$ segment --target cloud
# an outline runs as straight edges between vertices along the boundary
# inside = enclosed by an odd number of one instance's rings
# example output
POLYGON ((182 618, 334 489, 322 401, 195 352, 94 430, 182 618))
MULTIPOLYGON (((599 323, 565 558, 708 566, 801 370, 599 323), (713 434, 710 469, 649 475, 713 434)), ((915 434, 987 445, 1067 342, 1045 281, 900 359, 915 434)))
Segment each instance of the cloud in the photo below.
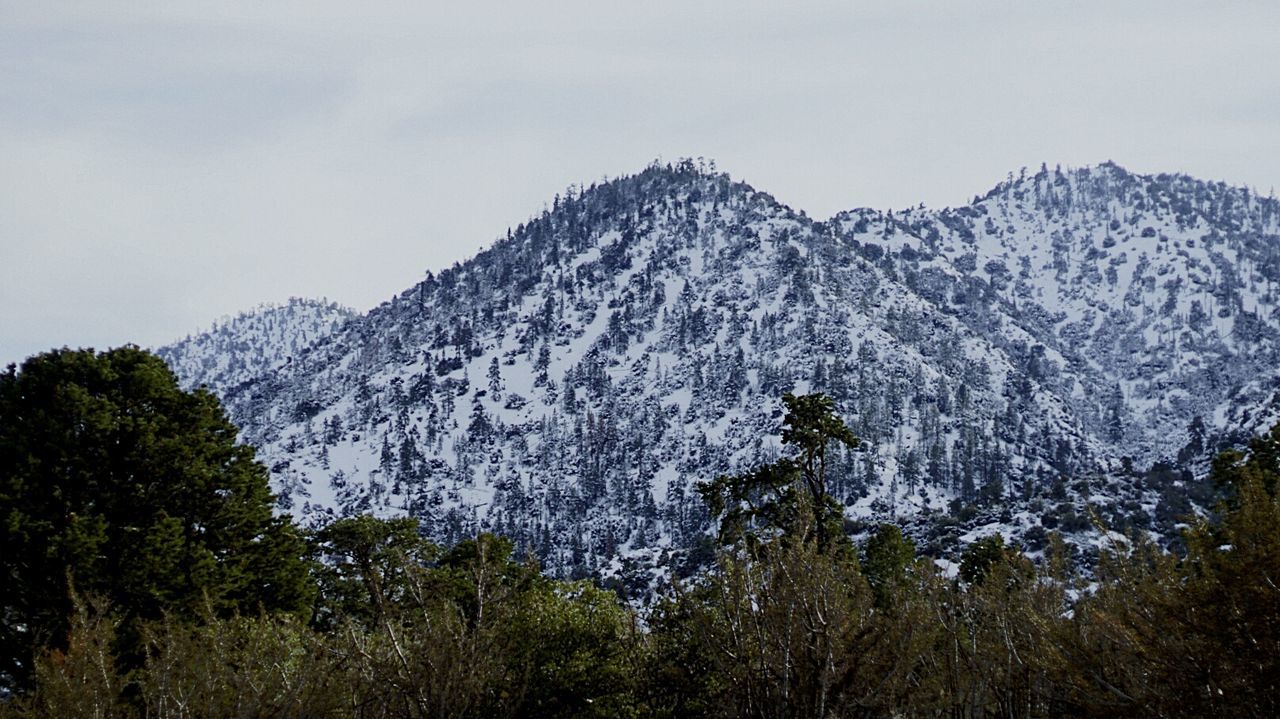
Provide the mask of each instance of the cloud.
POLYGON ((664 2, 621 5, 578 3, 253 3, 7 4, 0 13, 0 225, 0 362, 60 344, 162 343, 198 328, 219 315, 292 295, 320 295, 366 309, 440 267, 464 258, 542 208, 563 187, 639 169, 656 157, 701 156, 816 217, 849 207, 959 204, 1023 165, 1092 163, 1110 158, 1142 171, 1178 170, 1268 189, 1280 173, 1275 133, 1280 61, 1272 35, 1280 10, 1268 4, 1212 6, 1195 3, 871 3, 664 2))

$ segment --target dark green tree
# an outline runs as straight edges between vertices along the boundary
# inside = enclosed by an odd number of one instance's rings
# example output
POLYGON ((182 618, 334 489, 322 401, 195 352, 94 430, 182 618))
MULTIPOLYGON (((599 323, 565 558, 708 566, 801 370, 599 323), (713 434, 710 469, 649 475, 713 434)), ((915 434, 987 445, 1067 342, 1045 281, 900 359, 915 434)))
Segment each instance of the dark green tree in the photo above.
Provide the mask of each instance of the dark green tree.
POLYGON ((237 429, 228 420, 217 399, 207 391, 183 392, 163 360, 134 346, 104 352, 57 350, 30 358, 0 375, 0 562, 4 576, 0 590, 0 682, 22 684, 28 681, 31 653, 41 647, 62 648, 73 611, 72 591, 104 598, 121 619, 125 643, 136 620, 158 618, 165 612, 189 617, 238 611, 299 610, 309 605, 312 588, 303 539, 289 518, 273 516, 267 471, 255 458, 253 448, 236 443, 237 429))
POLYGON ((970 585, 981 584, 992 571, 993 567, 1007 565, 1016 570, 1010 577, 1015 580, 1030 568, 1026 559, 1016 547, 1006 544, 1003 536, 999 532, 977 540, 968 546, 961 557, 959 572, 961 578, 970 585))
POLYGON ((1280 424, 1276 424, 1265 434, 1253 437, 1249 442, 1247 453, 1232 449, 1218 454, 1212 462, 1211 479, 1216 486, 1228 493, 1228 501, 1234 504, 1242 487, 1250 483, 1255 483, 1270 496, 1276 496, 1280 469, 1280 424))
POLYGON ((818 551, 825 551, 831 534, 842 532, 843 509, 828 493, 827 460, 828 450, 834 445, 842 445, 850 449, 859 447, 859 440, 835 412, 833 398, 820 393, 797 396, 787 392, 782 398, 787 409, 782 436, 782 443, 795 446, 799 450, 798 467, 811 500, 815 519, 815 528, 818 551))
POLYGON ((787 410, 784 420, 782 442, 799 450, 795 457, 785 458, 742 474, 721 476, 698 487, 713 516, 721 518, 721 541, 736 542, 755 529, 769 528, 815 541, 819 552, 825 552, 834 537, 843 538, 843 510, 828 491, 828 452, 835 444, 855 449, 860 441, 834 411, 834 400, 823 394, 795 395, 788 393, 782 397, 787 410))
POLYGON ((711 515, 720 519, 719 537, 721 542, 727 545, 744 541, 752 545, 759 541, 758 531, 762 529, 778 530, 787 535, 797 534, 798 487, 799 475, 794 460, 782 459, 738 475, 723 475, 710 482, 698 484, 698 490, 706 503, 711 515))
POLYGON ((878 607, 885 608, 890 604, 894 591, 906 580, 908 571, 916 557, 915 545, 909 537, 904 536, 899 528, 892 524, 882 524, 866 542, 863 553, 862 568, 878 607))
POLYGON ((317 531, 312 537, 313 551, 317 556, 320 598, 313 621, 319 626, 328 629, 340 618, 356 620, 369 627, 381 626, 390 615, 399 617, 405 605, 416 606, 423 602, 423 575, 440 551, 420 534, 418 520, 411 518, 379 519, 368 514, 336 520, 317 531))

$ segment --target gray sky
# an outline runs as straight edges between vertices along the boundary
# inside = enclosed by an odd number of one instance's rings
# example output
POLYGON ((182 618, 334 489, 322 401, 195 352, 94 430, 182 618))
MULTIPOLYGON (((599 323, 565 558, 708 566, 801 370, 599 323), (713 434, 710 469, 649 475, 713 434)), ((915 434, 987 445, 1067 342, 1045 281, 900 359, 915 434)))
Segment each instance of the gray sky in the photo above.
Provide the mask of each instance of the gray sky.
POLYGON ((1280 2, 696 2, 260 2, 0 2, 0 365, 55 346, 157 345, 202 328, 221 315, 291 296, 323 296, 363 310, 485 245, 547 204, 565 186, 637 171, 654 158, 707 157, 735 176, 818 218, 853 206, 959 205, 1022 166, 1092 164, 1109 158, 1138 171, 1180 171, 1269 191, 1280 179, 1280 2))

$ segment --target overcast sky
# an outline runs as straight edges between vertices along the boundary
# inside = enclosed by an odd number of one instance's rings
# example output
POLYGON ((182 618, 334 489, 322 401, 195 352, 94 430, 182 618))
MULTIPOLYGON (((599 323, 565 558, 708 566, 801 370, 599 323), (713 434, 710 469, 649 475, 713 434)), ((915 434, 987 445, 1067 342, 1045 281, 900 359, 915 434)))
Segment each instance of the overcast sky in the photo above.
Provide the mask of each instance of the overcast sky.
POLYGON ((654 158, 700 157, 817 218, 852 207, 961 204, 1023 166, 1093 164, 1110 158, 1138 172, 1179 171, 1267 191, 1280 182, 1280 2, 695 2, 300 2, 0 2, 0 365, 55 346, 154 345, 177 339, 223 315, 292 296, 323 296, 363 311, 483 246, 541 209, 564 187, 638 171, 654 158))

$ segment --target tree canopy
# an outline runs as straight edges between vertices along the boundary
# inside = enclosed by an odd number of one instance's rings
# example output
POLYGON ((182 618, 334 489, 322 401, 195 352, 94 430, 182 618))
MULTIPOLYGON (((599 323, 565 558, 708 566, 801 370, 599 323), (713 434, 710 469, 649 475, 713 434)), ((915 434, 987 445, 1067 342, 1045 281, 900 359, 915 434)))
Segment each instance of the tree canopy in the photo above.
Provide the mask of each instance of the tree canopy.
POLYGON ((1072 550, 1056 534, 1038 559, 996 533, 969 544, 955 576, 917 550, 899 526, 880 525, 856 549, 842 531, 822 547, 814 519, 839 517, 820 494, 823 450, 845 432, 821 402, 806 420, 791 397, 785 428, 810 435, 789 435, 798 455, 707 486, 712 508, 750 551, 724 551, 696 575, 658 590, 655 604, 641 614, 598 585, 548 578, 507 539, 485 532, 440 548, 414 518, 343 517, 310 535, 320 595, 310 622, 262 599, 284 584, 280 574, 253 574, 267 553, 244 547, 293 547, 290 533, 270 545, 274 524, 258 505, 213 507, 195 519, 168 507, 192 507, 186 485, 167 490, 187 503, 146 509, 132 483, 154 474, 172 479, 180 467, 240 464, 243 475, 213 483, 202 499, 213 505, 240 496, 265 497, 265 474, 225 435, 215 446, 138 465, 128 476, 122 459, 145 441, 117 427, 168 408, 151 422, 169 432, 175 405, 212 408, 204 394, 113 395, 114 384, 140 382, 159 369, 137 350, 109 357, 106 385, 35 382, 97 365, 103 357, 56 353, 3 378, 4 452, 5 571, 24 585, 4 584, 6 642, 24 625, 42 630, 49 646, 33 657, 31 690, 0 698, 0 718, 191 716, 421 717, 854 717, 885 716, 1274 717, 1280 712, 1280 503, 1275 429, 1244 452, 1221 455, 1213 477, 1230 491, 1212 514, 1187 518, 1183 549, 1171 555, 1144 534, 1102 533, 1091 570, 1072 565, 1072 550), (259 517, 258 534, 242 542, 188 546, 187 529, 201 536, 221 516, 259 517), (135 616, 142 661, 130 661, 119 640, 135 616), (82 594, 28 572, 68 570, 82 594), (190 621, 196 589, 218 610, 190 621), (26 614, 39 599, 62 604, 46 615, 26 614), (98 412, 58 409, 65 394, 98 412), (76 483, 35 471, 52 467, 81 479, 76 483), (235 613, 255 596, 267 612, 235 613), (96 496, 79 486, 93 479, 96 490, 134 494, 96 496), (130 568, 115 553, 143 563, 130 568))
POLYGON ((5 579, 0 585, 0 678, 19 683, 26 681, 33 649, 64 644, 75 591, 103 598, 125 620, 156 618, 167 612, 188 616, 268 609, 299 610, 309 605, 310 586, 303 538, 288 518, 274 516, 267 472, 250 447, 236 443, 237 431, 214 396, 203 390, 184 392, 163 360, 134 346, 102 352, 62 349, 35 356, 0 375, 0 561, 5 579))

